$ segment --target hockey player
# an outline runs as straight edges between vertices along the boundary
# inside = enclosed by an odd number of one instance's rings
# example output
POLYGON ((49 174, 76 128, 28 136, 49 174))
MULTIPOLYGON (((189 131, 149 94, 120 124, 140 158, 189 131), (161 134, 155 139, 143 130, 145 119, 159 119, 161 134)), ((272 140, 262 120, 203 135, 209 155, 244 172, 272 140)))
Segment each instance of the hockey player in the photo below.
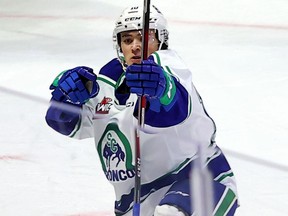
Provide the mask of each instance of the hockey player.
POLYGON ((115 204, 115 215, 132 215, 135 173, 134 168, 135 125, 137 125, 138 109, 137 101, 139 95, 147 98, 144 129, 140 131, 141 165, 141 216, 181 216, 194 215, 195 211, 194 200, 199 198, 194 196, 190 184, 194 181, 190 177, 194 173, 193 165, 199 156, 199 148, 204 153, 205 165, 213 179, 211 195, 213 215, 233 215, 238 205, 235 179, 232 171, 222 152, 215 142, 215 134, 216 130, 214 122, 205 109, 201 98, 193 85, 191 72, 173 50, 168 49, 168 32, 166 26, 166 20, 162 14, 155 6, 151 6, 150 19, 150 27, 148 47, 149 60, 141 61, 142 39, 141 33, 143 9, 140 5, 126 8, 117 21, 114 31, 113 38, 118 56, 103 66, 97 77, 92 68, 81 66, 62 72, 54 81, 50 87, 52 94, 51 104, 46 115, 47 124, 60 133, 70 137, 81 139, 94 137, 102 168, 108 181, 114 186, 116 199, 115 204))

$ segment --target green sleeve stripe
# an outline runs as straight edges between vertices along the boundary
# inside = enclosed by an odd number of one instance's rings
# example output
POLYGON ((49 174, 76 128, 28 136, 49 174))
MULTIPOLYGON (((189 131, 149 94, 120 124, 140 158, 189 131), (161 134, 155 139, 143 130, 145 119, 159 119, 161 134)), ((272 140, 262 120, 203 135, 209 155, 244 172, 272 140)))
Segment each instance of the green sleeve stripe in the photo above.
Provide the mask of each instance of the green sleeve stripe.
POLYGON ((175 96, 176 92, 176 87, 175 83, 173 79, 168 73, 164 71, 164 73, 166 81, 166 87, 165 91, 163 95, 160 99, 161 104, 165 105, 169 105, 173 100, 175 96))
POLYGON ((154 55, 156 59, 155 59, 157 64, 160 65, 161 65, 161 62, 159 54, 156 52, 154 52, 153 55, 154 55))
MULTIPOLYGON (((176 93, 176 86, 173 79, 172 78, 173 82, 172 92, 173 97, 169 98, 168 96, 167 98, 167 94, 169 90, 169 88, 166 89, 164 95, 160 100, 161 104, 167 105, 168 104, 173 101, 174 97, 176 93)), ((157 52, 157 51, 152 54, 157 64, 161 66, 161 60, 160 56, 157 52)), ((192 105, 192 101, 191 97, 189 97, 188 106, 189 106, 188 108, 189 112, 187 118, 191 115, 193 107, 192 105)), ((169 66, 165 66, 165 72, 169 74, 177 79, 179 79, 178 78, 174 76, 172 71, 169 66)), ((167 82, 167 76, 169 76, 170 75, 165 75, 167 82)), ((169 80, 170 82, 170 79, 169 80)))
MULTIPOLYGON (((160 99, 160 103, 164 105, 169 105, 173 100, 176 94, 176 86, 174 81, 172 77, 173 75, 172 70, 167 66, 163 67, 165 68, 163 68, 166 81, 166 87, 165 91, 163 95, 160 99)), ((155 60, 158 65, 162 66, 161 63, 160 55, 156 52, 155 52, 152 54, 155 58, 155 60)), ((190 108, 191 110, 191 107, 190 108)))
POLYGON ((237 198, 235 194, 231 189, 227 188, 224 192, 222 196, 213 213, 214 216, 223 216, 227 215, 227 214, 230 210, 234 203, 236 202, 237 198))
POLYGON ((102 81, 111 86, 114 88, 116 87, 116 82, 111 79, 110 79, 107 77, 102 75, 98 75, 97 77, 97 81, 102 81))
POLYGON ((169 66, 165 66, 165 68, 166 68, 168 73, 171 75, 173 75, 173 74, 169 66))

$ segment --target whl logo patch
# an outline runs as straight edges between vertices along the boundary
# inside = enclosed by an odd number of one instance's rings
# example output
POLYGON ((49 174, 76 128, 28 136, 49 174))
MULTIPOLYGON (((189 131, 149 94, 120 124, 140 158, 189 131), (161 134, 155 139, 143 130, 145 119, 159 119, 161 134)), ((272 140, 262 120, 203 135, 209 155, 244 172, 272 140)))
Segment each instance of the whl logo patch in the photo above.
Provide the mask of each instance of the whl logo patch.
POLYGON ((108 97, 104 97, 101 102, 97 104, 96 109, 96 113, 99 114, 108 114, 110 110, 112 103, 112 99, 108 97))
POLYGON ((103 170, 106 176, 109 181, 124 181, 135 176, 134 166, 132 164, 132 152, 129 141, 123 133, 119 129, 117 124, 111 122, 106 128, 98 144, 97 149, 99 155, 103 170))

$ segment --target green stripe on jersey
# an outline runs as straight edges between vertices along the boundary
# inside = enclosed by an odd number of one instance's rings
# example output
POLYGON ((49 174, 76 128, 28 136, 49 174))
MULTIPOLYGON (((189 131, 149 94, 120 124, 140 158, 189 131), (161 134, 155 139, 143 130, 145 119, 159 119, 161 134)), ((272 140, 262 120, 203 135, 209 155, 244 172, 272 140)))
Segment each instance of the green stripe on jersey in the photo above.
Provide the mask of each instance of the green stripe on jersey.
POLYGON ((170 70, 169 66, 165 66, 165 68, 168 69, 164 71, 168 72, 170 75, 173 75, 171 69, 170 70))
MULTIPOLYGON (((171 69, 167 66, 163 67, 162 68, 164 72, 164 74, 166 81, 166 87, 165 91, 163 95, 160 99, 160 103, 164 105, 169 105, 173 100, 176 93, 176 86, 172 77, 171 78, 172 73, 171 69)), ((161 60, 159 54, 156 52, 155 52, 151 55, 153 55, 155 60, 158 65, 162 66, 161 64, 161 60)))
POLYGON ((222 173, 214 179, 215 181, 220 182, 224 180, 225 178, 234 176, 234 174, 230 169, 228 172, 222 173))
POLYGON ((232 190, 228 188, 226 188, 222 196, 213 213, 214 216, 223 216, 227 215, 227 214, 230 210, 233 205, 237 199, 236 196, 232 190))
POLYGON ((117 89, 123 82, 125 78, 125 72, 123 72, 120 77, 119 77, 117 82, 116 83, 115 88, 117 89))
POLYGON ((160 65, 161 65, 161 62, 159 54, 156 52, 155 52, 151 55, 153 55, 157 58, 155 59, 157 64, 160 65))
POLYGON ((160 99, 161 104, 165 105, 169 105, 173 100, 175 96, 176 92, 176 86, 172 77, 165 71, 164 70, 164 74, 166 81, 166 87, 165 91, 163 95, 160 99))
POLYGON ((103 75, 100 75, 100 73, 97 77, 97 81, 102 81, 111 86, 114 88, 116 87, 116 82, 108 77, 103 75))

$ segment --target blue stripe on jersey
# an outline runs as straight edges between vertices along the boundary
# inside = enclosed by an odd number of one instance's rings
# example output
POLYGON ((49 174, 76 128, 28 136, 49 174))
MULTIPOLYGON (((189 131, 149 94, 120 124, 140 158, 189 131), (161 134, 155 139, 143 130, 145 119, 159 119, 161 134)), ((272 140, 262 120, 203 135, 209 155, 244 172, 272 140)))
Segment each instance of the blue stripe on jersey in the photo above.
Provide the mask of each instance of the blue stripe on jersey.
MULTIPOLYGON (((167 174, 161 177, 150 183, 141 185, 141 202, 143 202, 149 195, 158 190, 164 187, 171 185, 176 182, 184 180, 189 178, 189 176, 192 164, 193 161, 189 161, 192 159, 188 159, 178 166, 178 168, 167 174)), ((116 216, 120 216, 125 214, 126 213, 130 210, 131 210, 134 196, 134 188, 132 188, 129 194, 127 194, 123 195, 119 201, 115 201, 115 212, 116 216)))
MULTIPOLYGON (((177 101, 168 112, 162 107, 160 108, 160 112, 155 112, 151 110, 147 109, 145 116, 145 123, 151 126, 158 127, 167 127, 172 126, 178 124, 182 122, 186 119, 190 112, 189 107, 189 95, 185 88, 175 79, 173 78, 175 82, 176 88, 176 93, 175 98, 177 101)), ((101 74, 108 77, 116 82, 118 82, 122 75, 124 71, 122 65, 118 59, 114 58, 109 62, 101 68, 99 74, 101 74)), ((117 90, 115 91, 115 95, 120 104, 125 104, 128 97, 129 97, 129 93, 120 93, 120 88, 125 90, 125 84, 122 86, 116 86, 117 90)), ((137 116, 138 105, 136 105, 134 116, 137 116)))
MULTIPOLYGON (((117 103, 119 103, 119 105, 125 105, 128 98, 129 98, 130 94, 129 89, 126 84, 125 82, 120 83, 123 81, 122 76, 123 78, 124 71, 123 67, 119 60, 120 59, 115 58, 102 67, 99 73, 100 74, 105 76, 113 80, 116 84, 114 87, 116 88, 115 93, 115 97, 117 98, 118 102, 114 101, 117 103)), ((104 78, 102 76, 102 78, 98 77, 100 79, 104 78)))
MULTIPOLYGON (((150 183, 141 185, 141 202, 143 202, 149 195, 158 190, 162 188, 173 184, 176 182, 188 179, 190 174, 191 168, 193 169, 194 160, 188 159, 181 164, 178 168, 167 174, 161 177, 150 183)), ((222 153, 218 145, 216 148, 217 150, 215 154, 215 158, 212 157, 207 166, 211 173, 215 181, 220 182, 225 178, 229 176, 233 176, 231 169, 225 157, 222 153), (217 181, 216 177, 220 177, 217 181)), ((134 193, 134 188, 132 188, 129 194, 123 195, 119 201, 115 201, 115 214, 118 216, 124 215, 126 213, 132 208, 134 193)))
MULTIPOLYGON (((177 103, 174 103, 172 107, 167 111, 162 105, 160 108, 160 112, 155 112, 149 109, 146 110, 145 115, 145 124, 147 124, 154 127, 167 127, 179 124, 185 120, 189 114, 190 110, 189 109, 189 95, 187 91, 180 83, 175 80, 176 90, 176 94, 174 99, 177 100, 177 103)), ((135 117, 138 113, 134 113, 135 117)))
POLYGON ((188 215, 196 215, 199 207, 196 203, 201 200, 201 204, 206 207, 202 215, 225 216, 231 216, 235 213, 237 206, 238 201, 236 196, 234 192, 226 186, 218 182, 213 181, 211 186, 213 191, 211 194, 211 200, 202 200, 205 196, 198 195, 198 187, 202 187, 201 186, 199 181, 199 185, 195 185, 191 187, 190 186, 191 183, 189 179, 185 179, 187 180, 177 182, 171 186, 158 205, 163 205, 165 204, 177 206, 178 209, 180 209, 188 215), (206 205, 210 205, 211 210, 210 208, 206 205), (212 212, 208 211, 214 211, 212 212))
POLYGON ((209 161, 207 166, 211 173, 213 177, 213 179, 219 182, 220 182, 227 177, 230 177, 234 175, 226 158, 223 154, 220 148, 217 146, 216 148, 217 150, 214 157, 212 156, 209 161))
POLYGON ((120 77, 121 76, 123 72, 123 68, 121 63, 120 62, 117 58, 115 58, 113 59, 101 68, 99 74, 100 74, 104 75, 108 77, 116 82, 117 82, 120 77))

